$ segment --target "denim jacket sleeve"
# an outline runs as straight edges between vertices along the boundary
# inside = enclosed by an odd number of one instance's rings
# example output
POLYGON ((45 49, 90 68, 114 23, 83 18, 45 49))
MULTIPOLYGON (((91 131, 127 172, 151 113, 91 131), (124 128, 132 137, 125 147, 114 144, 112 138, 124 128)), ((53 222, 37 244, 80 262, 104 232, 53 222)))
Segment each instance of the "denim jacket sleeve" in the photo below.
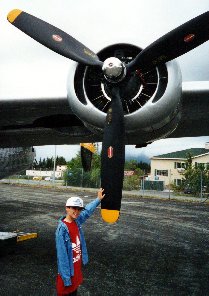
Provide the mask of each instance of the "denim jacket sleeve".
POLYGON ((64 228, 64 227, 59 224, 57 229, 56 232, 56 241, 57 257, 58 271, 61 276, 65 286, 70 286, 71 284, 71 278, 73 271, 73 266, 71 266, 71 261, 69 257, 70 254, 68 254, 69 250, 67 250, 67 246, 69 246, 72 244, 68 242, 70 240, 68 232, 64 228))
POLYGON ((99 198, 96 198, 96 199, 86 205, 84 210, 82 211, 77 219, 77 220, 79 224, 83 224, 94 212, 96 208, 100 203, 101 202, 99 198))

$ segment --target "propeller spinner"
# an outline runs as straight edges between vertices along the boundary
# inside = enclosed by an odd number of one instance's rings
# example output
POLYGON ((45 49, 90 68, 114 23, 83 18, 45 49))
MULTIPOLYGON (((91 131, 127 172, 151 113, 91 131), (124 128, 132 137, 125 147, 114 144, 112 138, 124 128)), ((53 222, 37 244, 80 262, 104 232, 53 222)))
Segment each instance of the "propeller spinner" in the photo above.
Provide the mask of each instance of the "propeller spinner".
POLYGON ((116 222, 119 216, 121 203, 125 156, 125 147, 124 140, 125 134, 123 109, 121 99, 127 88, 131 88, 132 80, 130 73, 137 70, 140 74, 142 84, 146 83, 143 79, 143 72, 152 69, 177 57, 195 48, 209 39, 209 12, 206 12, 187 22, 161 37, 139 53, 133 61, 126 65, 116 58, 109 58, 103 63, 96 54, 81 43, 66 33, 55 27, 21 10, 15 9, 8 14, 8 21, 23 32, 50 49, 68 58, 87 65, 102 68, 111 99, 111 104, 107 114, 104 131, 103 142, 101 166, 101 183, 105 193, 105 197, 102 201, 101 206, 101 213, 104 220, 110 223, 116 222))

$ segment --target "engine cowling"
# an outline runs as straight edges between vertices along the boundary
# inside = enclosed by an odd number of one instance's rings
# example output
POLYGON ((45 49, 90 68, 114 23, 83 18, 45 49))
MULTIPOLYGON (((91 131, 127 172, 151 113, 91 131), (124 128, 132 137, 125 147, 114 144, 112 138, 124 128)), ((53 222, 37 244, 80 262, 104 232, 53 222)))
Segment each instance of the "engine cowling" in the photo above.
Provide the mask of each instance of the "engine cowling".
MULTIPOLYGON (((180 119, 180 113, 181 107, 180 103, 182 90, 182 81, 180 69, 176 61, 170 61, 142 75, 138 70, 132 73, 124 87, 123 95, 122 99, 125 119, 126 144, 141 144, 148 143, 168 135, 176 128, 180 119)), ((74 63, 74 69, 69 73, 68 82, 68 97, 69 103, 74 113, 83 121, 87 128, 96 133, 102 133, 107 111, 109 107, 111 99, 109 95, 108 87, 101 69, 74 63)), ((117 44, 106 47, 98 53, 99 58, 103 61, 112 56, 119 58, 125 64, 129 63, 142 49, 129 44, 117 44)))

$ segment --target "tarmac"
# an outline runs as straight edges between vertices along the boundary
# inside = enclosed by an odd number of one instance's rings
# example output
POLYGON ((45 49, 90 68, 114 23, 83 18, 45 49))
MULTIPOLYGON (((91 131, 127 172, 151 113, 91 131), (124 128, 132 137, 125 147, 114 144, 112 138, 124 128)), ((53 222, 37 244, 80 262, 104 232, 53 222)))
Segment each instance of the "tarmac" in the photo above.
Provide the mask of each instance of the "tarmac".
MULTIPOLYGON (((78 296, 107 296, 174 295, 209 295, 209 225, 208 200, 202 200, 192 197, 175 197, 172 193, 165 192, 151 197, 142 195, 146 192, 123 192, 123 196, 120 219, 116 224, 107 224, 102 221, 99 207, 83 227, 89 252, 89 264, 83 268, 84 281, 79 290, 78 296)), ((29 295, 34 296, 56 296, 55 283, 57 270, 56 263, 56 251, 54 237, 58 219, 64 212, 65 200, 76 193, 83 198, 85 204, 95 198, 97 190, 93 189, 74 188, 51 186, 43 186, 20 184, 8 184, 0 183, 0 231, 14 231, 37 232, 38 238, 20 242, 11 248, 2 252, 0 259, 0 295, 19 296, 29 295)))

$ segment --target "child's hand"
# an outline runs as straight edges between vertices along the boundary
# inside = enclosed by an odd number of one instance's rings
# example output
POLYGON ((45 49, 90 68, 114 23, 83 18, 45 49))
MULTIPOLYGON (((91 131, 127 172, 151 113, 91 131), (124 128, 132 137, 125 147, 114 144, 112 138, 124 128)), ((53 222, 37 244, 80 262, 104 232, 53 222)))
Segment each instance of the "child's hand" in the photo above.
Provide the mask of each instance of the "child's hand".
POLYGON ((101 201, 105 196, 105 194, 103 194, 104 190, 105 189, 100 188, 98 192, 97 198, 98 197, 101 201))

